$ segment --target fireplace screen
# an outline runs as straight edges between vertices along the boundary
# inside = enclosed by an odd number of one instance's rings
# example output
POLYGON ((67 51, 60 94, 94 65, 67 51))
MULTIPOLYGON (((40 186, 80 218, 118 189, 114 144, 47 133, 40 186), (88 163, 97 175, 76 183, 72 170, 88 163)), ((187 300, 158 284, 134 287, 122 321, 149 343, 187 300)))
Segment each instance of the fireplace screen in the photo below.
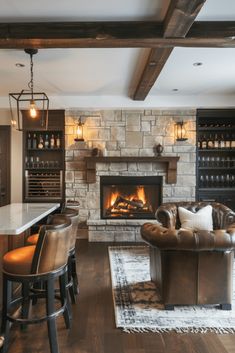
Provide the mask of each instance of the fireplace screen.
POLYGON ((101 218, 106 219, 114 218, 119 219, 154 219, 156 210, 161 203, 162 177, 158 176, 131 177, 119 176, 103 176, 101 179, 101 218))

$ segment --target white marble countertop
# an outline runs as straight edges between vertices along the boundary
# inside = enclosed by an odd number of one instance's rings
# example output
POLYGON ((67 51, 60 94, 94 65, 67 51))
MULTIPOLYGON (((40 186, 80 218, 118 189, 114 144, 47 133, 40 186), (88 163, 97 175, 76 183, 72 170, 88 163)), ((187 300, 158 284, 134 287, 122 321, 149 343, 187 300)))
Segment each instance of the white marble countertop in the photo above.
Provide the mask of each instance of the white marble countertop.
POLYGON ((21 233, 28 229, 40 220, 48 215, 59 207, 61 205, 58 203, 13 203, 6 206, 0 207, 0 235, 16 235, 21 233))

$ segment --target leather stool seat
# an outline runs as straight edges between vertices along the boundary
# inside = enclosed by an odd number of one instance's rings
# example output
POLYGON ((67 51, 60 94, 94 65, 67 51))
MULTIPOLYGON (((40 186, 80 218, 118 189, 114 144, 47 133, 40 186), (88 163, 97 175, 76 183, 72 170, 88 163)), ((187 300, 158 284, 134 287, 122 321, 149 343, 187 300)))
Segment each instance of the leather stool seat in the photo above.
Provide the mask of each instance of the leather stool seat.
POLYGON ((36 233, 34 234, 33 234, 27 238, 27 244, 32 245, 36 245, 38 240, 39 235, 40 234, 36 233))
POLYGON ((15 249, 15 250, 10 251, 4 255, 3 260, 3 267, 4 271, 9 272, 7 273, 26 275, 31 274, 32 262, 35 251, 36 246, 32 245, 33 246, 27 246, 15 249))

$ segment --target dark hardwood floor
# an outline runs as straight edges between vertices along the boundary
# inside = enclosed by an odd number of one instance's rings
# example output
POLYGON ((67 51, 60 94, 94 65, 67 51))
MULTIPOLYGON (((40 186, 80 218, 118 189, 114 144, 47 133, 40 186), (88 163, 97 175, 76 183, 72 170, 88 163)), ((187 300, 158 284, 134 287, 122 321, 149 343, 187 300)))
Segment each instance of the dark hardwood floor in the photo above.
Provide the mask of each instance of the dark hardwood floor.
MULTIPOLYGON (((77 249, 78 255, 78 267, 80 287, 80 292, 77 304, 73 306, 73 321, 72 328, 68 332, 64 327, 64 323, 61 317, 57 319, 60 353, 176 353, 235 353, 235 335, 230 334, 226 335, 218 335, 213 333, 203 334, 186 334, 166 333, 162 334, 150 333, 127 334, 115 328, 108 256, 107 250, 108 244, 102 243, 87 243, 87 240, 79 241, 77 249)), ((42 324, 29 326, 25 332, 20 331, 19 327, 13 327, 11 330, 11 344, 9 348, 9 353, 49 353, 49 348, 46 323, 42 324)))

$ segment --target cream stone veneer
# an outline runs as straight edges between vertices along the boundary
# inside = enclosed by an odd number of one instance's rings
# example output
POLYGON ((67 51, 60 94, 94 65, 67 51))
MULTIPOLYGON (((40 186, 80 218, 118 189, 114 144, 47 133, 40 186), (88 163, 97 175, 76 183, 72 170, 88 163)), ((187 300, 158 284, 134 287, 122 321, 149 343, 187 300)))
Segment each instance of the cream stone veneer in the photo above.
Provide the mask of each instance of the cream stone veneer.
POLYGON ((196 110, 119 110, 97 111, 80 111, 76 109, 66 110, 66 199, 72 199, 80 202, 80 223, 78 234, 80 238, 88 237, 90 241, 140 241, 140 225, 148 220, 100 220, 100 175, 137 176, 149 176, 158 175, 163 176, 163 202, 186 201, 195 200, 195 161, 196 157, 195 138, 195 130, 196 110), (179 156, 177 175, 177 184, 165 184, 166 164, 156 163, 98 163, 96 183, 92 184, 86 184, 86 166, 83 160, 84 156, 90 156, 92 148, 98 147, 102 153, 108 156, 154 156, 154 146, 160 142, 164 147, 163 155, 179 156), (174 138, 174 123, 181 120, 185 122, 189 139, 184 142, 176 142, 174 138), (76 124, 80 116, 84 122, 84 134, 85 142, 73 142, 76 134, 76 124))

